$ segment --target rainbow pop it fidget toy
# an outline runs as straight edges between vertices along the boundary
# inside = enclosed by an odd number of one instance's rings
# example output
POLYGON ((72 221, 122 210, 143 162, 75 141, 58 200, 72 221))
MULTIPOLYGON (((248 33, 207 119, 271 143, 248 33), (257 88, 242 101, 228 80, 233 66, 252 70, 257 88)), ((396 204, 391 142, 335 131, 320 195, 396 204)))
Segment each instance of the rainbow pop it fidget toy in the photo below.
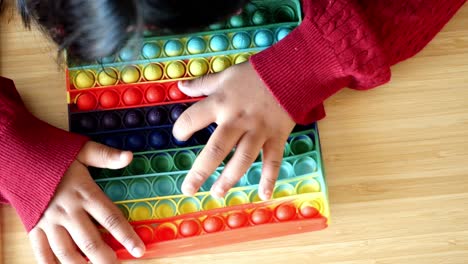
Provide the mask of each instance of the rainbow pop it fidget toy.
MULTIPOLYGON (((173 125, 183 112, 194 103, 202 99, 187 97, 179 90, 176 82, 222 71, 233 65, 248 61, 249 57, 273 45, 284 38, 300 24, 302 18, 299 0, 251 1, 244 9, 243 13, 211 26, 202 31, 185 35, 158 35, 148 30, 139 46, 124 48, 115 55, 97 60, 94 64, 82 65, 74 61, 68 61, 67 84, 70 130, 90 137, 94 140, 109 146, 134 152, 133 161, 125 168, 116 170, 89 168, 91 174, 96 182, 109 198, 115 203, 132 225, 148 248, 144 258, 180 255, 196 250, 225 244, 319 230, 326 228, 330 218, 328 197, 317 125, 297 126, 290 135, 285 145, 283 157, 272 199, 268 201, 262 201, 257 194, 262 168, 262 158, 261 154, 237 184, 221 199, 211 196, 209 191, 233 154, 233 150, 193 197, 187 197, 182 194, 181 186, 188 171, 216 128, 213 124, 194 134, 189 140, 182 142, 175 139, 172 134, 173 125)), ((115 251, 120 259, 134 258, 107 231, 101 230, 103 238, 115 251)))

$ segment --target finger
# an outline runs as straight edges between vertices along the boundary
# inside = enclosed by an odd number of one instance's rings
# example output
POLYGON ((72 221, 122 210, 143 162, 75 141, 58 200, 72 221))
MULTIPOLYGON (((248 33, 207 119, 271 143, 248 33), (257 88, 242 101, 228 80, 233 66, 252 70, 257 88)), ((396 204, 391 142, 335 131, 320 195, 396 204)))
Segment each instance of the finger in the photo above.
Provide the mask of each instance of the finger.
POLYGON ((86 202, 84 206, 85 209, 100 225, 111 233, 113 237, 123 245, 133 256, 138 258, 144 255, 145 247, 143 242, 126 219, 121 212, 104 193, 96 191, 92 201, 86 202))
POLYGON ((86 165, 95 167, 99 168, 118 169, 122 168, 128 165, 131 161, 133 157, 132 153, 128 151, 123 151, 112 148, 99 143, 93 142, 91 141, 85 144, 85 145, 77 157, 77 160, 86 165))
POLYGON ((284 146, 284 142, 277 140, 268 140, 263 147, 263 161, 262 174, 259 186, 259 197, 263 200, 270 200, 279 172, 283 156, 284 146))
POLYGON ((173 127, 173 134, 176 139, 181 141, 185 141, 189 139, 194 133, 208 126, 216 120, 216 114, 215 110, 214 105, 211 98, 207 98, 196 103, 183 112, 179 118, 178 118, 173 127))
POLYGON ((88 215, 84 211, 80 211, 72 216, 71 221, 65 227, 68 231, 70 235, 82 252, 87 256, 91 263, 117 263, 117 259, 115 254, 113 250, 104 242, 96 226, 92 222, 88 215))
POLYGON ((30 231, 29 236, 33 252, 38 263, 43 264, 57 263, 53 252, 51 248, 50 247, 47 237, 42 229, 36 227, 32 230, 30 231))
POLYGON ((47 230, 47 236, 49 240, 51 248, 55 255, 61 263, 67 264, 68 263, 77 263, 86 264, 87 262, 81 254, 79 253, 75 244, 66 230, 61 226, 55 226, 47 230))
POLYGON ((218 180, 213 184, 211 191, 213 196, 221 198, 225 195, 227 191, 233 187, 239 181, 249 168, 256 159, 264 143, 261 136, 253 133, 246 133, 241 139, 232 158, 226 166, 218 180))
POLYGON ((230 152, 241 137, 243 133, 242 129, 224 125, 217 128, 209 139, 207 144, 200 153, 186 177, 182 185, 182 192, 186 195, 190 196, 196 193, 200 187, 212 174, 230 152))
POLYGON ((222 87, 221 84, 223 81, 223 77, 224 73, 215 73, 213 74, 209 74, 195 79, 189 80, 185 80, 178 82, 178 86, 181 91, 188 96, 193 97, 207 96, 215 92, 222 87))

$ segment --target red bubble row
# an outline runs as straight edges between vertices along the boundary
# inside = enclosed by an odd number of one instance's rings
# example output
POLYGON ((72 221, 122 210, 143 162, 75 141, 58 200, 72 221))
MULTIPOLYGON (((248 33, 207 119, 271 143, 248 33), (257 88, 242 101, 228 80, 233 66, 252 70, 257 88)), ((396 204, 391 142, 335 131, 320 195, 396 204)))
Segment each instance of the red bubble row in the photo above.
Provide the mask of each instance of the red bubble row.
POLYGON ((117 86, 112 88, 80 90, 70 91, 70 112, 78 112, 98 110, 102 110, 119 109, 133 107, 140 107, 176 103, 185 103, 199 100, 199 98, 193 98, 187 96, 179 90, 177 82, 167 82, 163 83, 154 83, 138 85, 117 86))
MULTIPOLYGON (((161 222, 158 224, 139 224, 133 227, 136 232, 146 245, 152 244, 152 243, 196 236, 241 228, 265 224, 307 219, 322 217, 319 211, 309 204, 297 207, 291 203, 284 203, 272 208, 267 206, 256 208, 252 210, 239 210, 230 212, 211 215, 206 214, 199 217, 165 222, 161 222)), ((115 251, 124 247, 109 234, 105 232, 104 237, 105 240, 115 251)))

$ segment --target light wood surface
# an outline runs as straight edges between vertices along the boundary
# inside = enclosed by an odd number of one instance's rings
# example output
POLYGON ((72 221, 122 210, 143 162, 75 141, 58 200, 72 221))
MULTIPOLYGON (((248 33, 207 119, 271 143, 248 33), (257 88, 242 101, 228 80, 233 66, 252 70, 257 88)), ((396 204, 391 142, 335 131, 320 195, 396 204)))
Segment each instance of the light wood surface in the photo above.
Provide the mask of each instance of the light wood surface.
MULTIPOLYGON (((141 263, 254 263, 327 263, 342 264, 435 263, 468 264, 468 7, 466 4, 437 37, 417 56, 394 67, 392 82, 368 92, 344 90, 326 102, 328 117, 319 124, 331 203, 332 225, 324 231, 208 249, 189 256, 145 261, 141 263)), ((39 117, 61 128, 66 128, 66 112, 64 74, 54 59, 54 48, 37 31, 29 32, 24 30, 19 19, 8 12, 0 20, 0 75, 14 79, 28 107, 39 117)), ((7 264, 34 263, 32 252, 25 232, 18 218, 10 207, 3 207, 1 211, 3 248, 0 260, 7 264)))

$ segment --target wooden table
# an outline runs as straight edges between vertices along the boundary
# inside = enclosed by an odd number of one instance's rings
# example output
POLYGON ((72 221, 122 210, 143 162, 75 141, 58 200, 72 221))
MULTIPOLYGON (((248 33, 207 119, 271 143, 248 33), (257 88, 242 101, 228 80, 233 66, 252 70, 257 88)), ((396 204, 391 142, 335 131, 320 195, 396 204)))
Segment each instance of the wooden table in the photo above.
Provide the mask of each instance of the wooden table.
MULTIPOLYGON (((326 102, 328 117, 319 123, 330 195, 332 221, 330 227, 324 231, 208 249, 191 256, 148 261, 143 263, 254 263, 344 263, 348 264, 387 263, 468 263, 468 5, 462 9, 429 46, 414 58, 393 68, 393 80, 388 84, 368 92, 343 91, 326 102)), ((55 49, 37 32, 25 31, 17 17, 4 14, 0 24, 0 75, 13 78, 27 105, 36 115, 61 128, 67 128, 64 75, 54 58, 55 49)), ((27 236, 12 208, 3 207, 1 211, 3 246, 1 257, 6 264, 34 263, 27 236)))

